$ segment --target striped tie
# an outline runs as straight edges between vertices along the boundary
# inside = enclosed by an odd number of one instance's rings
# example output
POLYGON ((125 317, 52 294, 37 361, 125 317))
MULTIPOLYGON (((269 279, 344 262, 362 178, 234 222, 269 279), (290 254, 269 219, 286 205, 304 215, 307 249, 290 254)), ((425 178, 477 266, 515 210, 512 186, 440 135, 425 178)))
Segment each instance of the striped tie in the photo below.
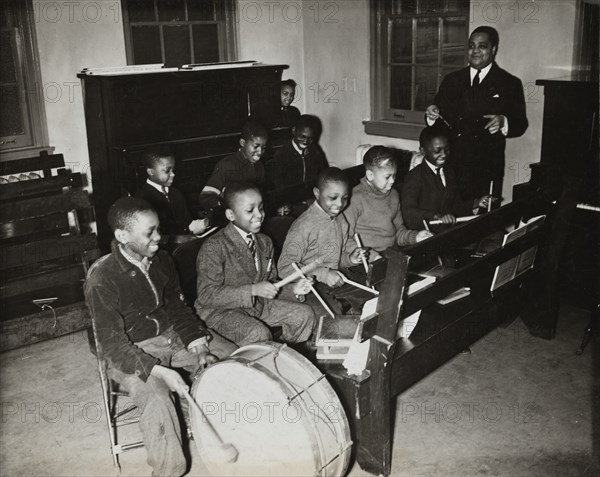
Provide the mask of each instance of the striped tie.
POLYGON ((169 200, 169 195, 167 190, 165 186, 162 186, 162 192, 165 197, 168 202, 169 200))
POLYGON ((252 234, 247 234, 246 238, 247 240, 248 247, 251 253, 253 258, 256 263, 256 245, 252 234))

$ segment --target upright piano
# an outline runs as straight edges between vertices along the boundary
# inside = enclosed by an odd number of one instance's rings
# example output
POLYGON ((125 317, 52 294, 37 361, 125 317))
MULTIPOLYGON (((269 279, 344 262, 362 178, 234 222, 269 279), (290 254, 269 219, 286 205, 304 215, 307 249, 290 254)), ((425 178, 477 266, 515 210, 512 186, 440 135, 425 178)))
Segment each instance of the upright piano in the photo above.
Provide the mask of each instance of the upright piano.
POLYGON ((82 83, 92 182, 99 245, 103 251, 108 252, 112 234, 106 220, 109 207, 120 196, 134 193, 145 180, 145 170, 139 159, 142 151, 150 145, 165 144, 171 147, 176 159, 176 175, 174 186, 182 190, 193 210, 199 194, 219 159, 238 150, 240 132, 245 121, 250 117, 258 119, 271 131, 269 143, 276 146, 289 136, 289 128, 277 127, 280 105, 280 78, 287 65, 266 65, 250 61, 197 66, 186 68, 162 68, 158 65, 150 65, 88 70, 84 69, 78 76, 82 83))

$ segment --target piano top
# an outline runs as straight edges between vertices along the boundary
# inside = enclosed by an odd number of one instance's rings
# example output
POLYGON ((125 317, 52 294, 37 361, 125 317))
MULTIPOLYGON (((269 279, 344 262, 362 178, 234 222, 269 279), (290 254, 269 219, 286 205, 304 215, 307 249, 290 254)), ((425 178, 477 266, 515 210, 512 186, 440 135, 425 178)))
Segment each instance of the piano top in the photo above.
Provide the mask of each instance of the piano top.
POLYGON ((166 67, 162 64, 130 65, 118 67, 96 68, 85 68, 76 76, 79 78, 87 78, 92 76, 109 77, 137 75, 158 75, 168 73, 181 73, 202 72, 220 70, 251 69, 258 68, 272 68, 284 70, 289 68, 289 65, 281 64, 265 64, 252 60, 247 61, 242 61, 215 63, 197 64, 183 65, 180 67, 166 67))

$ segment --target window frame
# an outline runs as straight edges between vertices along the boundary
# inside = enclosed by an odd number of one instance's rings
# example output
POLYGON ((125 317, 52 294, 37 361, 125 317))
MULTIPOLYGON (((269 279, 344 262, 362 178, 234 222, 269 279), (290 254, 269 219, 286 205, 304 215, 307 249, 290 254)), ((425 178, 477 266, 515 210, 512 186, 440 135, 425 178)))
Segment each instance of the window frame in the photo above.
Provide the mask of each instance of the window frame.
POLYGON ((7 161, 33 157, 44 151, 50 154, 55 150, 49 144, 49 138, 42 86, 40 63, 38 53, 34 14, 32 0, 26 0, 25 2, 17 1, 6 2, 2 7, 2 13, 6 15, 12 25, 7 27, 2 27, 3 30, 13 30, 15 34, 15 64, 17 68, 17 80, 22 111, 25 133, 28 137, 25 144, 12 145, 15 136, 0 137, 0 161, 7 161))
MULTIPOLYGON (((139 21, 131 22, 129 18, 128 0, 121 0, 121 7, 125 39, 126 59, 128 65, 135 65, 134 53, 132 35, 132 24, 138 26, 159 26, 161 46, 161 53, 162 59, 161 63, 165 64, 165 48, 163 30, 163 26, 188 26, 190 30, 190 54, 193 56, 189 63, 198 63, 192 60, 194 58, 193 43, 193 34, 191 30, 193 25, 209 25, 216 24, 218 28, 219 46, 219 62, 237 61, 237 9, 235 0, 214 0, 216 4, 221 4, 225 18, 219 20, 203 21, 205 20, 153 21, 139 21)), ((161 0, 150 0, 154 2, 155 18, 158 18, 157 6, 156 2, 161 0)), ((187 10, 187 0, 185 0, 185 7, 186 17, 188 17, 187 10)))
MULTIPOLYGON (((449 14, 425 15, 418 13, 410 15, 392 14, 389 0, 370 0, 370 6, 371 69, 370 73, 371 87, 371 120, 363 122, 367 134, 397 137, 408 139, 417 139, 425 123, 424 116, 425 111, 400 109, 391 107, 391 83, 392 67, 389 55, 392 40, 391 29, 392 24, 395 19, 409 19, 412 23, 413 44, 410 67, 421 66, 415 62, 416 52, 416 44, 414 23, 422 19, 429 19, 438 18, 438 46, 443 40, 443 19, 464 19, 467 26, 463 52, 464 60, 462 65, 456 67, 457 71, 467 65, 470 0, 458 0, 468 2, 462 15, 454 13, 449 14)), ((436 79, 437 92, 444 76, 451 70, 441 62, 442 54, 438 47, 439 52, 436 67, 444 70, 436 79)), ((413 69, 413 79, 411 83, 411 106, 414 105, 415 97, 414 93, 415 81, 413 69)))

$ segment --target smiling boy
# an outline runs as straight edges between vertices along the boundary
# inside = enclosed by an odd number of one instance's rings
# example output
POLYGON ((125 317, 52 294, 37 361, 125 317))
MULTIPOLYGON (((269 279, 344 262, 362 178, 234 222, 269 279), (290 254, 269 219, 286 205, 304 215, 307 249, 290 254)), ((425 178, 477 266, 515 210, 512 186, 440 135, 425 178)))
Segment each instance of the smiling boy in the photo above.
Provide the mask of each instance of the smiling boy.
POLYGON ((218 162, 200 195, 200 202, 202 207, 207 210, 221 205, 219 196, 230 181, 250 181, 261 187, 265 182, 265 168, 260 160, 266 149, 268 134, 266 129, 259 123, 255 121, 248 121, 243 128, 239 142, 240 146, 239 151, 224 158, 218 162))
POLYGON ((277 150, 273 158, 267 165, 268 183, 275 189, 315 180, 320 172, 329 166, 327 160, 319 145, 315 143, 318 129, 318 118, 308 115, 301 115, 292 129, 293 138, 277 150))
POLYGON ((179 373, 171 368, 182 368, 194 375, 203 367, 230 354, 237 347, 215 333, 210 333, 203 323, 181 299, 181 291, 173 261, 165 251, 159 251, 160 232, 158 216, 149 203, 139 198, 125 197, 116 201, 109 210, 108 221, 115 235, 111 253, 97 260, 90 269, 84 286, 85 300, 93 318, 101 354, 108 362, 108 375, 128 391, 130 397, 141 411, 140 424, 149 464, 154 468, 153 475, 184 475, 186 463, 181 444, 181 431, 171 392, 177 392, 182 398, 188 386, 179 373))
POLYGON ((339 269, 359 264, 366 253, 364 249, 355 247, 348 237, 348 223, 342 212, 348 203, 349 193, 349 184, 346 175, 339 168, 331 167, 320 172, 317 181, 317 186, 312 190, 316 201, 294 221, 287 235, 278 265, 283 277, 293 272, 292 262, 302 266, 318 260, 321 265, 314 273, 317 282, 317 288, 329 306, 337 312, 341 312, 341 306, 330 293, 330 289, 341 286, 344 282, 342 273, 339 269))
POLYGON ((452 225, 456 223, 456 217, 476 214, 482 209, 486 209, 488 204, 493 199, 489 194, 473 200, 462 200, 459 193, 457 181, 454 169, 446 165, 447 161, 450 156, 448 133, 446 129, 438 126, 430 126, 423 129, 420 135, 420 151, 424 156, 424 161, 407 174, 402 190, 402 211, 408 226, 417 230, 424 229, 423 220, 441 220, 444 225, 452 225))
POLYGON ((432 235, 426 231, 411 230, 405 226, 400 204, 399 194, 393 187, 396 176, 397 167, 391 151, 387 148, 382 146, 374 146, 369 149, 363 158, 366 174, 361 180, 360 184, 353 189, 351 204, 344 213, 348 221, 350 236, 358 234, 364 246, 368 247, 380 252, 397 244, 401 246, 413 244, 432 235))
MULTIPOLYGON (((240 346, 259 341, 273 339, 269 327, 282 326, 282 340, 291 343, 298 343, 308 340, 313 330, 315 318, 312 309, 304 304, 277 298, 279 291, 272 282, 276 280, 278 275, 273 259, 274 250, 271 239, 260 232, 265 215, 260 191, 254 184, 237 180, 228 184, 223 196, 223 202, 226 208, 225 214, 230 224, 205 241, 197 258, 198 279, 197 284, 198 296, 195 306, 198 313, 210 327, 240 346)), ((308 280, 301 280, 289 286, 292 295, 305 295, 310 289, 308 280)))
POLYGON ((146 169, 147 177, 146 183, 139 190, 136 195, 150 203, 159 216, 162 236, 171 236, 179 234, 201 234, 207 228, 202 220, 191 220, 185 198, 179 190, 173 186, 175 175, 175 157, 169 148, 165 146, 150 147, 141 155, 146 169))

